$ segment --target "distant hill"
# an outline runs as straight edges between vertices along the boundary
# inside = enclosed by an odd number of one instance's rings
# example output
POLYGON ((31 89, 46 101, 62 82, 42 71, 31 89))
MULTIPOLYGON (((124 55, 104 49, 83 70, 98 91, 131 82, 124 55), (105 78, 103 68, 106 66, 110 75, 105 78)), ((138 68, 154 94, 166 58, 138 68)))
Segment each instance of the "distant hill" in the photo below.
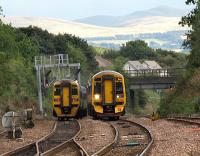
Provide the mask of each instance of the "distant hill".
POLYGON ((163 33, 150 33, 134 35, 118 35, 114 37, 98 37, 86 38, 86 39, 90 45, 97 47, 101 47, 115 49, 119 49, 121 45, 125 43, 128 41, 138 40, 143 40, 151 47, 155 49, 159 49, 159 48, 167 50, 172 50, 178 52, 188 52, 188 50, 182 48, 182 46, 183 42, 186 37, 185 34, 188 32, 185 30, 181 30, 183 31, 178 30, 180 31, 170 31, 163 33))
POLYGON ((116 49, 128 41, 133 40, 141 39, 146 41, 151 47, 156 48, 161 48, 170 50, 181 51, 181 47, 184 37, 184 35, 188 28, 182 27, 178 24, 181 19, 181 16, 187 14, 188 10, 175 8, 166 6, 160 6, 149 10, 139 11, 123 16, 116 17, 114 16, 95 16, 82 19, 74 21, 68 21, 57 19, 42 17, 28 17, 10 16, 2 17, 2 21, 15 27, 26 27, 30 25, 39 27, 47 30, 51 33, 55 34, 62 33, 60 34, 66 33, 70 34, 86 39, 91 45, 99 47, 112 48, 116 49))
POLYGON ((140 11, 135 12, 124 16, 94 16, 75 20, 75 22, 77 22, 94 25, 98 26, 113 27, 119 27, 124 26, 131 25, 131 23, 136 22, 140 19, 140 20, 144 18, 146 19, 148 17, 180 17, 186 14, 187 11, 188 13, 188 10, 184 9, 179 9, 167 6, 160 6, 148 10, 140 11))
POLYGON ((61 33, 67 33, 75 35, 83 38, 94 37, 114 37, 118 35, 132 35, 148 33, 161 33, 171 31, 178 31, 184 29, 186 29, 177 24, 180 20, 180 18, 178 17, 162 17, 158 16, 146 17, 142 19, 138 19, 134 22, 129 23, 128 22, 126 27, 103 27, 92 25, 75 22, 69 21, 60 20, 51 18, 41 17, 28 17, 12 16, 8 16, 4 18, 1 19, 5 23, 10 24, 15 27, 26 27, 30 25, 37 26, 43 29, 45 29, 52 33, 56 34, 61 33))

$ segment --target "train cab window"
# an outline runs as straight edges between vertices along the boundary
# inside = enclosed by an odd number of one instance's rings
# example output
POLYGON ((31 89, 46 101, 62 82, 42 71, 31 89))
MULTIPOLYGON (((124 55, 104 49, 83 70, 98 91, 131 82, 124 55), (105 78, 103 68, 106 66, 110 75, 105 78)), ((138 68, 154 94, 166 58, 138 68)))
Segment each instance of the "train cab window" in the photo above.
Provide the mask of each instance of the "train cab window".
POLYGON ((54 95, 57 96, 61 94, 61 90, 60 87, 55 86, 54 91, 54 95))
POLYGON ((73 87, 72 90, 72 95, 78 95, 78 91, 76 87, 73 87))
POLYGON ((122 82, 117 82, 116 85, 116 94, 123 94, 123 87, 122 82))
POLYGON ((94 88, 94 94, 101 94, 101 82, 96 82, 94 88))

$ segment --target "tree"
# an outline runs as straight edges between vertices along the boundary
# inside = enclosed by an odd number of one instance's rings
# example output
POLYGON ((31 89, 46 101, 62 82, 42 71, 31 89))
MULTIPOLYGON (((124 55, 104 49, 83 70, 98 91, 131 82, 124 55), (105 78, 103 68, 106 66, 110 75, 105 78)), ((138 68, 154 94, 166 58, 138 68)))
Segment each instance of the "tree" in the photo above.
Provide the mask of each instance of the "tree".
POLYGON ((191 28, 187 35, 187 40, 185 40, 183 45, 184 45, 185 48, 190 48, 191 50, 191 52, 188 58, 189 60, 188 65, 186 65, 190 68, 199 68, 200 66, 200 43, 200 22, 200 0, 187 0, 186 3, 188 5, 193 4, 191 5, 195 5, 195 8, 187 15, 183 17, 180 23, 183 26, 187 26, 191 28))
POLYGON ((120 50, 122 56, 127 57, 133 60, 145 59, 149 59, 155 56, 154 51, 152 48, 148 47, 148 44, 143 41, 139 40, 135 40, 137 41, 131 41, 126 43, 126 45, 123 45, 120 50))

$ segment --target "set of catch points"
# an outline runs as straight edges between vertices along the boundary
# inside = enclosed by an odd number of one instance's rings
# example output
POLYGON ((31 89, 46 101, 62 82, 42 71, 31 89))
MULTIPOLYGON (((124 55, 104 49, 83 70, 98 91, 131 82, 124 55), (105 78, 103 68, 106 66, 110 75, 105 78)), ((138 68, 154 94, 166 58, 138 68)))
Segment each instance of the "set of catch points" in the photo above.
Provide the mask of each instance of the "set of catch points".
MULTIPOLYGON (((47 132, 47 134, 41 138, 33 140, 18 148, 1 153, 2 156, 29 156, 42 155, 47 156, 52 155, 63 156, 61 155, 87 156, 91 155, 96 156, 107 155, 105 156, 120 155, 136 155, 141 156, 149 154, 153 148, 155 134, 152 133, 151 128, 144 124, 129 119, 125 116, 126 97, 125 84, 123 75, 114 71, 103 71, 94 75, 88 83, 86 88, 80 86, 78 82, 71 80, 64 80, 56 81, 53 86, 53 94, 52 113, 54 118, 53 122, 53 128, 47 132)), ((200 118, 178 118, 174 116, 164 119, 170 122, 178 122, 182 124, 200 126, 200 118)), ((5 140, 6 131, 2 131, 0 134, 0 141, 5 140)), ((149 120, 149 122, 155 122, 150 120, 149 120)))

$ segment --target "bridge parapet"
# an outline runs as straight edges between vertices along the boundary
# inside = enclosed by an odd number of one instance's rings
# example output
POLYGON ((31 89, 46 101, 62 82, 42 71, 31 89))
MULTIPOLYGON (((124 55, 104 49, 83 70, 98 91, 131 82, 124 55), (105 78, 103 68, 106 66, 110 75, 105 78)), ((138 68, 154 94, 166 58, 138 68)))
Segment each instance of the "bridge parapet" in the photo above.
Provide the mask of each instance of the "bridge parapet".
POLYGON ((185 71, 185 69, 181 68, 174 68, 172 69, 158 69, 138 70, 126 71, 127 75, 128 73, 129 85, 130 85, 129 88, 134 90, 135 89, 165 89, 173 87, 176 83, 178 76, 184 73, 185 71))
POLYGON ((186 70, 183 68, 165 68, 161 69, 151 69, 135 70, 127 70, 124 72, 128 74, 128 77, 176 77, 184 72, 186 70))

